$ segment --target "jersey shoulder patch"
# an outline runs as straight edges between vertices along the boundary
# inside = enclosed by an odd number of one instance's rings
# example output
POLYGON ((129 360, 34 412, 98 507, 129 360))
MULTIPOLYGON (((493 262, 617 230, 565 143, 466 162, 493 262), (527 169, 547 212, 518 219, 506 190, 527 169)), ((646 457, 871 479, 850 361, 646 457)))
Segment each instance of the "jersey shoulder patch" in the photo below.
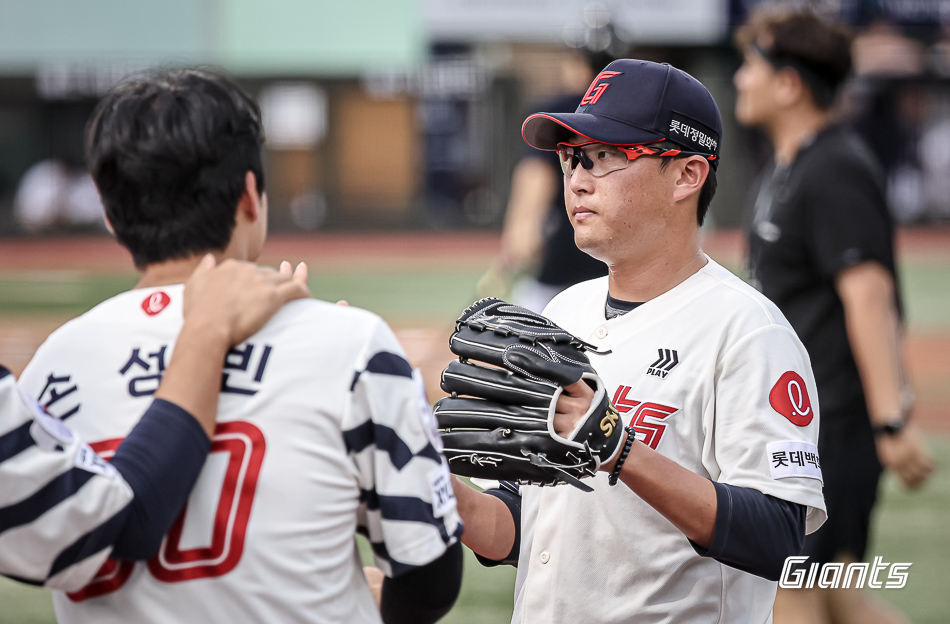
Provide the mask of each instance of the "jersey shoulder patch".
POLYGON ((804 379, 794 371, 787 371, 779 379, 773 387, 769 395, 769 402, 773 409, 797 426, 804 427, 810 424, 814 417, 814 413, 804 379))

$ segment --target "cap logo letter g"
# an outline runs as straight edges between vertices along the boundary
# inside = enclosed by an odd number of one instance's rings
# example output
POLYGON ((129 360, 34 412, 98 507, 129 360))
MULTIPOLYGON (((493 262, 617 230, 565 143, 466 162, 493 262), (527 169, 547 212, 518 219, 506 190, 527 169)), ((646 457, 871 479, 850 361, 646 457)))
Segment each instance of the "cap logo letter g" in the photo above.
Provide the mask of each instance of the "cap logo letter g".
POLYGON ((607 80, 623 72, 603 71, 594 80, 580 103, 581 106, 596 104, 599 99, 610 85, 606 82, 599 82, 602 80, 607 80))

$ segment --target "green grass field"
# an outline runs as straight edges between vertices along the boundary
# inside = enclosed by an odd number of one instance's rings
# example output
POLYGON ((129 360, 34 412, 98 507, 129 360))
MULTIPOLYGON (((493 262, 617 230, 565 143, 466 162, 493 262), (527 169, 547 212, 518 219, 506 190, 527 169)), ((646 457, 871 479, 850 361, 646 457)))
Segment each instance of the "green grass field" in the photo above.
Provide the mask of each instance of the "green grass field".
MULTIPOLYGON (((346 299, 353 305, 370 309, 392 322, 404 322, 412 318, 421 323, 432 322, 447 324, 475 298, 475 286, 482 272, 475 270, 449 270, 429 269, 424 271, 404 272, 389 274, 378 272, 358 272, 312 275, 310 281, 311 291, 319 298, 331 301, 346 299)), ((909 329, 919 332, 950 331, 950 266, 934 262, 908 261, 901 266, 901 287, 909 329)), ((97 294, 110 288, 117 288, 115 292, 120 292, 128 282, 118 276, 101 282, 97 278, 90 281, 90 292, 97 294)), ((0 301, 4 299, 4 282, 0 278, 0 301)), ((728 267, 737 272, 739 267, 728 267)), ((98 301, 94 298, 87 306, 98 301)), ((4 309, 0 302, 0 311, 4 309)))
MULTIPOLYGON (((313 272, 308 285, 316 297, 330 301, 345 299, 352 305, 372 310, 392 322, 414 322, 419 326, 450 323, 475 297, 475 285, 482 272, 475 270, 433 269, 389 273, 385 271, 359 271, 328 274, 313 272)), ((0 315, 19 314, 59 315, 70 317, 80 314, 105 299, 132 287, 137 279, 133 273, 102 274, 84 271, 59 271, 55 272, 38 272, 0 273, 0 315)))
MULTIPOLYGON (((947 598, 947 572, 950 559, 950 534, 944 524, 950 517, 950 434, 932 434, 929 441, 942 468, 920 492, 907 493, 890 478, 885 479, 869 556, 881 555, 886 562, 912 562, 907 587, 900 590, 877 590, 875 596, 900 608, 917 624, 944 624, 950 621, 950 602, 947 598)), ((342 272, 326 274, 313 270, 310 283, 314 295, 327 300, 347 299, 351 304, 376 311, 394 325, 407 327, 448 326, 464 306, 473 301, 479 270, 429 268, 396 272, 383 270, 342 272)), ((136 279, 131 272, 101 274, 79 271, 0 273, 0 323, 5 318, 67 318, 87 310, 101 300, 130 287, 136 279)), ((513 568, 483 568, 471 556, 467 559, 463 592, 454 610, 444 621, 454 624, 483 624, 507 622, 512 609, 513 568)), ((950 334, 950 294, 944 285, 950 282, 950 266, 931 262, 905 262, 902 279, 911 331, 950 334)), ((0 580, 0 624, 46 624, 54 622, 48 592, 0 580)))
MULTIPOLYGON (((372 310, 393 323, 447 324, 475 298, 476 284, 482 272, 476 269, 451 269, 430 267, 416 270, 389 271, 384 268, 367 271, 320 272, 318 268, 311 269, 310 287, 316 297, 330 301, 345 299, 352 305, 372 310)), ((59 271, 42 271, 0 272, 0 316, 14 314, 74 316, 87 310, 99 302, 133 286, 137 277, 130 271, 107 273, 63 270, 59 271)), ((945 330, 950 332, 950 291, 945 285, 950 282, 950 266, 936 262, 910 261, 902 264, 901 279, 907 317, 911 329, 920 331, 945 330)))

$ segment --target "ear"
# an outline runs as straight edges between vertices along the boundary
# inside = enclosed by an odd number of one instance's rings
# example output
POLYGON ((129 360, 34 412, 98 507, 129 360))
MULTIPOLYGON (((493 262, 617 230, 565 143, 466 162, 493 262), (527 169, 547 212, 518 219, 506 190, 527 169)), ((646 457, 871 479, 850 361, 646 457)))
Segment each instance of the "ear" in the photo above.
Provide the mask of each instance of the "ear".
POLYGON ((777 77, 776 99, 780 105, 787 107, 791 107, 801 100, 808 92, 800 75, 796 70, 786 67, 777 71, 777 77))
POLYGON ((675 202, 682 201, 700 192, 710 171, 710 163, 703 156, 692 156, 673 163, 677 166, 678 176, 674 182, 673 198, 675 202))
POLYGON ((237 206, 238 214, 243 216, 248 222, 255 222, 261 215, 261 198, 257 188, 257 183, 255 174, 251 171, 246 171, 244 189, 237 206))

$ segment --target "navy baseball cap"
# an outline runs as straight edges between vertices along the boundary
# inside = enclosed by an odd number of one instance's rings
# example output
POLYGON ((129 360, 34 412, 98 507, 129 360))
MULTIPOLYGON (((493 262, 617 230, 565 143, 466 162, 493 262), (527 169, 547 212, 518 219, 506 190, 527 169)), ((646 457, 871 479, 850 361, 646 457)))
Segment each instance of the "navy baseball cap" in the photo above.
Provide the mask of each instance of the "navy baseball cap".
POLYGON ((669 65, 634 59, 620 59, 609 64, 594 80, 574 113, 536 113, 526 118, 522 130, 523 138, 530 146, 543 150, 556 150, 558 143, 566 142, 571 135, 578 134, 600 144, 631 145, 670 140, 687 150, 705 154, 714 168, 718 166, 722 127, 719 109, 708 90, 697 80, 685 72, 669 65))

